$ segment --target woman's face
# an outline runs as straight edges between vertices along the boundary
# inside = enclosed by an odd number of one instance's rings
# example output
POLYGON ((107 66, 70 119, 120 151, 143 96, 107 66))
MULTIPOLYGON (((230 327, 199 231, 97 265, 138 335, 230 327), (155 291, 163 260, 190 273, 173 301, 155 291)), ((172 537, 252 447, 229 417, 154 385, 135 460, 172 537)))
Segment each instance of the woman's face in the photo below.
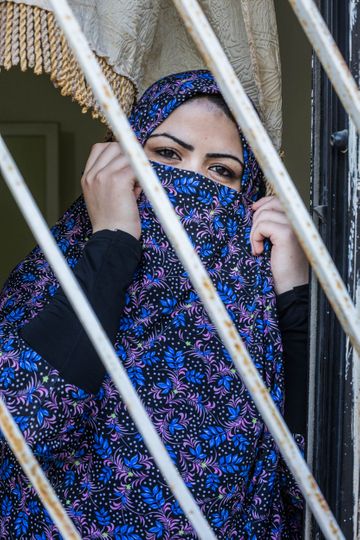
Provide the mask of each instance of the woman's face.
POLYGON ((185 103, 172 112, 166 120, 154 130, 145 143, 144 149, 148 159, 178 168, 194 171, 220 183, 239 191, 243 166, 243 152, 238 130, 234 122, 216 105, 204 98, 199 98, 185 103))

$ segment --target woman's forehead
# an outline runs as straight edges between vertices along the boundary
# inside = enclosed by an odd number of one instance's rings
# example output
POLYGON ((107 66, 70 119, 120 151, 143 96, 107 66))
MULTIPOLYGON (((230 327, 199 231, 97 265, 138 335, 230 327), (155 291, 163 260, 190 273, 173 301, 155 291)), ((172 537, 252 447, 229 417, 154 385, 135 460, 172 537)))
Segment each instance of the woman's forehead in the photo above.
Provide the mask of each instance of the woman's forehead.
MULTIPOLYGON (((210 72, 206 70, 198 70, 171 75, 153 84, 143 95, 134 107, 130 118, 130 122, 140 143, 144 144, 149 136, 170 114, 184 103, 197 96, 204 95, 219 95, 220 93, 215 80, 210 72)), ((244 136, 240 133, 243 150, 243 157, 245 166, 242 181, 243 193, 255 195, 263 184, 263 176, 258 164, 244 136)))
POLYGON ((204 95, 214 95, 219 94, 219 90, 211 73, 205 70, 199 70, 170 75, 153 84, 143 95, 134 107, 130 120, 136 133, 143 143, 147 136, 176 109, 186 102, 197 96, 204 95))
POLYGON ((205 144, 214 146, 214 151, 218 151, 220 147, 224 147, 224 150, 231 148, 235 151, 241 153, 242 147, 239 131, 233 120, 221 109, 214 104, 203 99, 200 100, 190 101, 183 104, 172 112, 162 123, 157 126, 149 136, 166 132, 176 136, 195 147, 199 147, 205 144))

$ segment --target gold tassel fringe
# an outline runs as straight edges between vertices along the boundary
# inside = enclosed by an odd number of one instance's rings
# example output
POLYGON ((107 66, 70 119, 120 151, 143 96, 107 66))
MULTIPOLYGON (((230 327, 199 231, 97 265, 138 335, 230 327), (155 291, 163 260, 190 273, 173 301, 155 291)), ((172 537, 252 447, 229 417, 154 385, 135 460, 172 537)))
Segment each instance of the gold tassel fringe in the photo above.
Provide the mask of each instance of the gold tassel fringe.
MULTIPOLYGON (((14 66, 19 65, 21 70, 33 69, 34 73, 38 75, 45 73, 49 74, 53 83, 60 91, 63 96, 69 96, 80 105, 84 114, 90 110, 94 118, 98 118, 105 122, 101 114, 92 91, 86 80, 76 59, 68 46, 64 35, 58 26, 53 13, 34 6, 10 2, 0 2, 0 66, 7 70, 14 66)), ((105 75, 125 113, 129 114, 136 97, 136 90, 134 84, 127 78, 116 73, 103 57, 97 57, 105 75)))

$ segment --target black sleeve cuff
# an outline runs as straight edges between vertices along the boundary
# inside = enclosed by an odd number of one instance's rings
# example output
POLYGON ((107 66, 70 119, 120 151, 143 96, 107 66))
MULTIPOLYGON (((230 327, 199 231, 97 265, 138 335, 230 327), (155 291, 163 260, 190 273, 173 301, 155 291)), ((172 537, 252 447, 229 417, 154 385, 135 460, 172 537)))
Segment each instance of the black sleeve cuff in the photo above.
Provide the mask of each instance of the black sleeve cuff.
POLYGON ((308 305, 309 293, 309 284, 298 286, 277 296, 277 307, 279 318, 281 320, 286 313, 288 308, 295 305, 295 306, 307 309, 308 305))

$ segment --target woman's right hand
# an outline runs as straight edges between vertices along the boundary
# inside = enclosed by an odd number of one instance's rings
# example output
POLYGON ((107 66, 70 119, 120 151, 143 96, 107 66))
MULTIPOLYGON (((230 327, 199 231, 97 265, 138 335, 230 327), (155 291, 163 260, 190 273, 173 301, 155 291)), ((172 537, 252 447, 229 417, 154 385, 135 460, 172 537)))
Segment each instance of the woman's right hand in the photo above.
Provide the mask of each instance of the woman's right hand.
POLYGON ((140 218, 136 201, 141 192, 141 188, 128 161, 117 142, 99 143, 93 146, 86 165, 81 181, 82 190, 94 233, 104 229, 120 229, 139 239, 141 232, 140 218))

